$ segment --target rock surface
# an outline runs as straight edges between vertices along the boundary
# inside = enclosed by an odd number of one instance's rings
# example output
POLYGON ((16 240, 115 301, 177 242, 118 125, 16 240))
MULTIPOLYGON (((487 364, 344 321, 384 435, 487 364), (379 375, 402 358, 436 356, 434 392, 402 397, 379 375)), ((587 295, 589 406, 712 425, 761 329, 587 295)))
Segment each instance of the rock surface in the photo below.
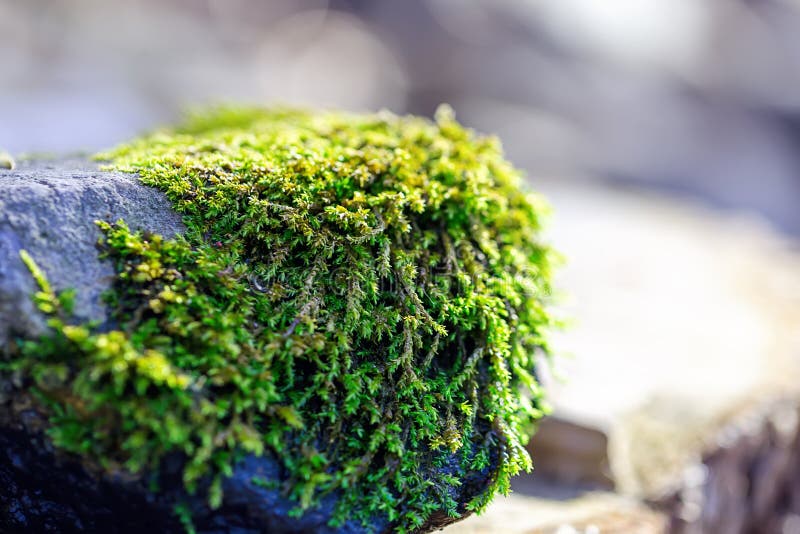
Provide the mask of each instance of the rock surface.
POLYGON ((181 217, 172 211, 166 198, 160 192, 138 184, 136 178, 126 174, 99 171, 96 164, 80 160, 47 162, 20 162, 15 171, 0 170, 0 346, 4 346, 12 334, 39 335, 45 328, 41 316, 35 311, 30 297, 35 289, 34 282, 19 255, 20 248, 27 250, 46 273, 57 290, 75 288, 77 297, 75 311, 77 318, 102 320, 105 314, 99 296, 109 285, 113 271, 110 264, 98 261, 95 244, 100 235, 94 221, 123 219, 133 228, 156 231, 171 237, 182 231, 181 217))
MULTIPOLYGON (((45 423, 28 396, 3 389, 0 383, 0 532, 37 531, 69 532, 88 531, 103 532, 178 531, 182 529, 173 511, 178 501, 187 504, 198 532, 263 532, 354 533, 366 531, 360 524, 350 523, 336 529, 327 526, 336 501, 335 494, 324 498, 321 505, 296 519, 288 513, 296 505, 277 490, 253 483, 253 476, 280 483, 282 475, 278 462, 267 457, 246 457, 223 483, 224 499, 221 509, 210 511, 204 498, 185 495, 180 480, 180 458, 163 462, 160 491, 151 493, 143 480, 120 473, 108 473, 54 449, 43 433, 45 423)), ((5 349, 12 338, 40 335, 46 328, 31 302, 35 284, 19 256, 21 248, 28 251, 58 290, 74 288, 79 296, 74 310, 78 318, 103 321, 107 315, 98 298, 111 282, 112 267, 98 259, 95 245, 100 235, 93 221, 124 219, 132 229, 150 230, 171 237, 183 230, 181 220, 161 193, 138 183, 134 176, 99 170, 96 165, 82 160, 44 162, 21 162, 16 170, 0 171, 0 348, 5 349)), ((489 482, 495 464, 483 471, 461 475, 463 483, 455 501, 465 504, 489 482)), ((455 520, 442 514, 432 516, 420 531, 435 530, 455 520)), ((372 526, 375 532, 389 531, 391 526, 381 517, 375 517, 372 526)))

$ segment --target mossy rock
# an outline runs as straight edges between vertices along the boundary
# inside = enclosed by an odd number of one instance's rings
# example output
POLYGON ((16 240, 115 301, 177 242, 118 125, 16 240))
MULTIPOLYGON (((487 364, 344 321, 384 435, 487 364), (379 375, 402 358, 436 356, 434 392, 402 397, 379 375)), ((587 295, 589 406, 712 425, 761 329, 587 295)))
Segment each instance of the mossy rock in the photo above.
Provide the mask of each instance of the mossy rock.
POLYGON ((122 531, 146 524, 204 530, 297 531, 426 531, 481 510, 496 492, 508 492, 510 476, 532 467, 524 443, 544 408, 535 372, 548 351, 544 334, 554 324, 547 309, 553 253, 539 236, 544 203, 522 189, 518 172, 503 158, 497 141, 462 128, 444 107, 433 122, 411 117, 227 108, 192 116, 179 128, 158 132, 98 156, 107 171, 75 170, 72 185, 94 199, 65 206, 42 205, 22 217, 23 174, 37 172, 27 164, 0 177, 21 189, 0 194, 0 253, 12 267, 0 273, 0 314, 6 314, 0 374, 0 418, 8 460, 0 470, 10 487, 0 499, 14 528, 11 509, 31 500, 31 492, 73 485, 75 498, 64 504, 62 528, 107 527, 115 516, 122 531), (52 228, 42 237, 41 226, 66 214, 80 221, 76 228, 52 228), (82 172, 116 193, 97 197, 81 178, 82 172), (103 279, 75 277, 75 270, 107 273, 103 279), (21 478, 16 457, 34 466, 21 478), (39 312, 22 303, 22 290, 39 312), (87 255, 87 243, 95 242, 98 250, 87 255), (61 250, 55 259, 45 245, 61 250))

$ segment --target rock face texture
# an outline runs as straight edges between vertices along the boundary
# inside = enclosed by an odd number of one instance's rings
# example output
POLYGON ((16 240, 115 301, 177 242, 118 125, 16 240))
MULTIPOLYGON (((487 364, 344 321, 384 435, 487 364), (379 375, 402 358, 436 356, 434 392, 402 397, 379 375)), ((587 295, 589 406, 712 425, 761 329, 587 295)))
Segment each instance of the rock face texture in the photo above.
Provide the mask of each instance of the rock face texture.
MULTIPOLYGON (((281 482, 281 467, 274 458, 249 456, 239 463, 223 484, 224 500, 220 509, 209 511, 204 497, 186 495, 180 479, 181 457, 162 464, 159 492, 150 491, 146 482, 120 472, 109 473, 56 450, 45 436, 46 422, 27 395, 0 384, 0 532, 42 531, 63 532, 140 532, 145 529, 161 532, 181 531, 182 527, 173 510, 179 502, 191 511, 192 521, 199 532, 274 533, 366 532, 362 525, 350 522, 335 530, 327 525, 338 497, 330 495, 316 508, 295 519, 289 512, 296 505, 278 489, 265 487, 253 479, 281 482)), ((181 220, 161 193, 138 183, 135 176, 99 170, 95 164, 81 160, 45 162, 21 162, 15 170, 0 170, 0 350, 5 350, 12 338, 38 336, 46 327, 30 301, 36 285, 18 254, 24 248, 45 272, 56 291, 74 287, 78 295, 74 312, 78 318, 104 321, 106 314, 99 297, 111 282, 112 267, 99 260, 95 246, 99 233, 93 221, 124 219, 130 227, 173 236, 183 231, 181 220)), ((461 475, 463 482, 455 501, 465 504, 488 483, 498 462, 496 457, 484 471, 461 475)), ((434 515, 419 531, 426 532, 454 522, 454 518, 434 515)), ((391 526, 381 517, 374 518, 372 532, 389 531, 391 526)))
POLYGON ((44 325, 40 314, 35 312, 30 296, 35 289, 34 282, 19 255, 20 248, 27 250, 48 275, 57 291, 74 287, 77 297, 75 311, 78 318, 101 320, 105 317, 99 296, 108 286, 113 272, 111 266, 98 260, 95 245, 100 235, 94 221, 123 219, 133 228, 155 231, 171 237, 182 231, 181 217, 172 211, 166 198, 160 192, 138 184, 136 178, 127 174, 99 171, 96 165, 82 160, 51 162, 21 162, 16 170, 0 170, 0 346, 4 346, 13 334, 34 335, 42 333, 44 325))

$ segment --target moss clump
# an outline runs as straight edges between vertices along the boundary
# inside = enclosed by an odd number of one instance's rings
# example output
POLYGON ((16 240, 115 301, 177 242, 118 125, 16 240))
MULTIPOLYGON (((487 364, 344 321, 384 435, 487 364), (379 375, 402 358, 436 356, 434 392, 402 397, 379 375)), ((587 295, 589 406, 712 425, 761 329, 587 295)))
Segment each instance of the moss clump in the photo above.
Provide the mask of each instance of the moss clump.
POLYGON ((466 507, 480 510, 497 491, 508 492, 509 477, 532 466, 523 446, 532 422, 541 415, 541 393, 535 377, 535 355, 548 352, 542 333, 552 322, 546 310, 553 253, 539 239, 542 202, 520 190, 520 175, 503 157, 497 141, 462 128, 444 107, 433 121, 407 117, 225 108, 192 117, 179 128, 145 137, 101 155, 114 169, 139 173, 143 183, 162 190, 185 217, 186 235, 173 240, 130 231, 124 223, 102 224, 101 254, 116 265, 117 278, 108 296, 117 330, 100 332, 92 325, 69 325, 69 296, 55 296, 40 272, 39 306, 51 316, 52 337, 23 345, 20 355, 7 366, 30 377, 33 390, 49 414, 53 442, 102 464, 135 472, 153 471, 168 452, 185 454, 184 482, 190 491, 202 480, 212 480, 208 496, 213 507, 221 502, 220 482, 242 453, 271 454, 280 459, 288 476, 282 488, 298 501, 298 513, 329 491, 341 496, 334 521, 383 514, 401 530, 414 529, 434 511, 460 514, 450 490, 460 482, 446 469, 420 469, 455 459, 462 470, 484 470, 498 449, 502 454, 492 484, 466 507))
POLYGON ((11 155, 7 153, 0 150, 0 169, 14 170, 15 166, 15 162, 11 155))

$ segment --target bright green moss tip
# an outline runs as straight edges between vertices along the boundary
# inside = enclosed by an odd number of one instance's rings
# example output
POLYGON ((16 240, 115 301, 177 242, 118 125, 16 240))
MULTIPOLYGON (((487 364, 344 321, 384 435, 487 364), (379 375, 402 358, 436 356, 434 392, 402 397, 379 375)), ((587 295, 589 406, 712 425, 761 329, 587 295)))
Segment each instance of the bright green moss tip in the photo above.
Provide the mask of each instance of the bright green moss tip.
POLYGON ((51 435, 56 445, 105 465, 140 472, 155 469, 166 453, 183 452, 188 460, 183 475, 189 491, 202 480, 213 480, 207 495, 212 506, 221 503, 220 481, 242 453, 269 454, 280 459, 290 476, 282 486, 304 508, 314 506, 320 496, 336 490, 341 495, 336 520, 384 514, 401 530, 412 530, 436 510, 460 514, 447 488, 459 484, 451 475, 418 469, 455 455, 463 470, 484 470, 501 449, 494 483, 467 507, 480 510, 497 491, 508 492, 509 477, 532 466, 524 445, 543 404, 535 376, 537 357, 548 352, 542 335, 552 322, 547 309, 553 253, 539 236, 543 202, 523 190, 518 172, 504 159, 498 142, 459 126, 448 107, 439 109, 435 121, 391 115, 225 108, 190 117, 182 126, 133 141, 100 156, 113 169, 138 173, 143 183, 163 191, 186 220, 187 234, 175 240, 130 231, 123 223, 103 224, 102 255, 114 263, 118 275, 108 298, 118 330, 98 332, 90 325, 71 325, 62 298, 54 294, 33 264, 42 286, 36 300, 51 317, 52 338, 26 344, 14 366, 31 377, 36 395, 50 415, 51 435))

